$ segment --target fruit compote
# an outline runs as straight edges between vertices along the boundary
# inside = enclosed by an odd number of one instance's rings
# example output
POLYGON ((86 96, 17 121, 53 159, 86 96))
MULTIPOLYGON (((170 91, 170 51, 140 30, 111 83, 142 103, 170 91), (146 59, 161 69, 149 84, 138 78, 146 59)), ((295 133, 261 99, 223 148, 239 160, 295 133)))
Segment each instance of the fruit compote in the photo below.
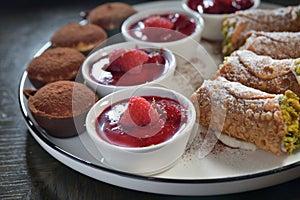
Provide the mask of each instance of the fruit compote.
POLYGON ((187 120, 187 111, 178 101, 168 98, 156 96, 133 96, 129 99, 123 100, 112 105, 105 109, 98 117, 96 121, 96 129, 100 137, 104 140, 115 145, 125 147, 145 147, 161 143, 169 139, 182 127, 183 127, 187 120))
POLYGON ((123 86, 130 86, 142 84, 152 81, 158 78, 164 74, 167 69, 169 65, 169 61, 167 58, 163 49, 122 49, 116 49, 108 55, 102 57, 90 67, 90 77, 95 81, 99 83, 104 85, 123 86))
POLYGON ((196 23, 194 19, 188 16, 178 13, 168 13, 170 14, 154 15, 150 16, 135 23, 129 28, 129 34, 133 37, 140 40, 144 41, 153 42, 169 42, 179 40, 184 38, 190 35, 195 32, 196 27, 196 23))
POLYGON ((228 14, 236 12, 236 11, 248 9, 254 5, 254 0, 188 0, 187 3, 188 7, 200 13, 213 14, 228 14))

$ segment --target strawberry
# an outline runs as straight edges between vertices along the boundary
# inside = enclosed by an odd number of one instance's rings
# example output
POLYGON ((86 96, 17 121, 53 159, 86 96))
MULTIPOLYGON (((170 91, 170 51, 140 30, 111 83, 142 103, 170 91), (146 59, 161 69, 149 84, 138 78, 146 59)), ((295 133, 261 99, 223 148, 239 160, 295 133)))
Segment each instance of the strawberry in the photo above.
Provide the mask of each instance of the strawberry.
POLYGON ((144 23, 145 27, 153 27, 162 28, 171 29, 175 26, 174 25, 169 19, 163 17, 157 16, 151 16, 145 20, 144 23))
POLYGON ((148 55, 145 51, 137 49, 132 49, 130 50, 125 52, 121 54, 118 58, 114 60, 114 65, 115 65, 119 67, 121 71, 126 72, 135 73, 139 72, 142 65, 148 61, 148 55))
POLYGON ((187 25, 190 19, 186 16, 182 15, 178 15, 180 16, 176 17, 174 24, 176 28, 176 30, 184 29, 187 25))
POLYGON ((152 104, 144 98, 138 96, 134 96, 130 98, 127 109, 125 111, 121 117, 119 123, 121 127, 128 135, 139 138, 147 138, 152 137, 161 131, 162 127, 165 122, 164 120, 159 119, 159 115, 156 109, 156 105, 152 103, 152 104))
POLYGON ((110 63, 105 66, 104 70, 109 71, 120 72, 121 70, 120 68, 115 61, 123 54, 127 51, 124 49, 114 49, 108 56, 109 62, 110 63))
POLYGON ((160 106, 160 108, 164 113, 166 116, 166 120, 171 121, 175 123, 176 122, 180 122, 182 118, 182 114, 179 108, 177 107, 173 104, 166 100, 161 100, 156 103, 160 106))
POLYGON ((223 11, 227 8, 222 7, 221 2, 222 1, 213 1, 215 2, 211 5, 205 5, 204 3, 203 8, 204 12, 210 14, 221 14, 225 12, 223 11))
POLYGON ((174 129, 173 124, 169 123, 168 124, 164 124, 164 125, 163 129, 161 129, 159 134, 156 134, 150 137, 144 139, 146 144, 158 144, 163 142, 167 140, 172 137, 177 130, 178 129, 174 129))
POLYGON ((192 9, 198 12, 203 13, 201 12, 212 14, 219 14, 223 13, 223 10, 227 8, 225 7, 223 7, 219 4, 223 1, 216 1, 218 0, 213 1, 209 1, 209 3, 205 3, 204 0, 189 0, 187 3, 188 6, 192 9))
POLYGON ((219 6, 223 8, 223 13, 232 13, 238 10, 242 10, 246 9, 250 7, 254 4, 254 1, 237 0, 224 0, 219 3, 221 5, 219 6))
POLYGON ((126 52, 126 50, 122 48, 123 49, 114 49, 109 55, 109 61, 112 63, 113 62, 121 56, 126 52))
POLYGON ((203 0, 188 0, 187 3, 188 7, 189 7, 194 10, 197 11, 198 11, 198 5, 202 5, 203 4, 203 0))
POLYGON ((193 31, 194 33, 195 27, 196 29, 196 24, 192 22, 191 21, 188 17, 183 15, 179 15, 179 17, 177 17, 175 22, 174 23, 175 26, 177 31, 178 31, 186 35, 190 35, 193 31))
POLYGON ((163 56, 158 52, 153 53, 149 54, 149 59, 147 63, 152 63, 161 64, 165 64, 165 60, 163 56))
POLYGON ((217 5, 216 3, 215 7, 218 6, 219 8, 219 12, 222 13, 230 13, 235 11, 236 10, 235 6, 240 6, 239 3, 240 2, 235 1, 235 2, 231 0, 222 0, 224 1, 220 1, 217 5))
POLYGON ((158 120, 159 116, 156 110, 151 105, 147 100, 142 97, 136 96, 132 96, 134 97, 131 97, 128 105, 128 109, 132 120, 139 126, 144 126, 150 124, 150 123, 158 120))
POLYGON ((129 101, 127 110, 125 111, 120 120, 120 124, 124 126, 144 126, 157 123, 159 119, 159 116, 157 110, 152 106, 150 102, 148 102, 145 98, 137 96, 132 96, 129 101))

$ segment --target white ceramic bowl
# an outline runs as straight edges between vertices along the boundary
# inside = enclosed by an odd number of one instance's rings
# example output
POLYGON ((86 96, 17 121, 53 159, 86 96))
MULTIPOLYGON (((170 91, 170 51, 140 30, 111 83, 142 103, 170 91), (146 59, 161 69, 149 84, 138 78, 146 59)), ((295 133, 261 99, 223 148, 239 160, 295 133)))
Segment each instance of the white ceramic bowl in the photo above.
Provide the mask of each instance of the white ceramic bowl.
MULTIPOLYGON (((101 48, 97 50, 87 57, 83 64, 81 69, 83 77, 87 85, 93 89, 101 97, 102 97, 115 91, 131 88, 137 85, 131 86, 126 86, 116 85, 118 86, 110 85, 105 85, 98 82, 93 79, 90 75, 90 70, 93 64, 97 62, 101 58, 107 55, 114 50, 123 48, 128 49, 149 49, 162 50, 164 54, 166 59, 168 60, 168 64, 166 64, 163 74, 159 77, 150 82, 147 82, 141 85, 163 85, 169 83, 173 76, 175 70, 176 64, 176 60, 172 52, 165 48, 161 49, 151 45, 147 44, 138 44, 134 42, 122 42, 101 48)), ((105 71, 100 69, 99 73, 106 73, 105 71)))
POLYGON ((196 116, 195 108, 188 98, 185 97, 181 94, 171 90, 160 87, 138 87, 134 89, 122 90, 108 95, 100 100, 92 107, 87 116, 86 121, 86 126, 88 134, 94 142, 99 152, 103 157, 105 162, 112 168, 126 172, 138 174, 154 174, 165 170, 174 165, 178 159, 182 156, 186 148, 187 142, 191 139, 193 128, 195 124, 196 116), (173 137, 162 143, 145 147, 122 147, 111 144, 100 138, 95 128, 95 121, 100 114, 109 106, 121 100, 128 99, 133 95, 138 96, 157 96, 166 97, 177 100, 183 106, 187 109, 187 122, 183 124, 179 130, 173 137))
MULTIPOLYGON (((193 10, 187 6, 187 0, 183 0, 182 3, 183 8, 187 11, 203 17, 205 25, 203 31, 202 36, 204 39, 213 40, 219 41, 224 39, 224 37, 221 32, 222 26, 223 21, 228 14, 209 14, 201 13, 201 14, 193 10)), ((248 9, 246 10, 258 8, 257 7, 260 5, 260 0, 254 0, 254 5, 248 9)))
MULTIPOLYGON (((186 60, 190 60, 195 51, 196 46, 199 45, 199 41, 201 40, 202 31, 204 26, 204 22, 201 16, 197 15, 194 13, 185 11, 183 8, 173 7, 169 7, 165 8, 150 8, 146 10, 141 11, 131 16, 124 21, 121 28, 122 33, 126 41, 133 41, 145 44, 149 44, 170 49, 174 53, 176 58, 181 57, 186 60), (191 18, 195 21, 196 25, 195 31, 190 35, 181 39, 173 41, 167 42, 153 42, 143 41, 132 36, 129 31, 132 25, 139 21, 144 19, 150 16, 155 15, 169 14, 172 13, 178 13, 187 16, 191 18)), ((181 62, 178 60, 177 58, 177 62, 181 62)))

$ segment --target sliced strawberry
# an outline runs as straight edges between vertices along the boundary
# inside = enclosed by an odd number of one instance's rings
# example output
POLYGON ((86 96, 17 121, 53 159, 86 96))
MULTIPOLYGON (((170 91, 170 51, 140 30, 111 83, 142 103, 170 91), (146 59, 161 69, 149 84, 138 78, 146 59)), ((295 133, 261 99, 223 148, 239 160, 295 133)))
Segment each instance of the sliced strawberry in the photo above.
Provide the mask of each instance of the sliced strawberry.
POLYGON ((165 64, 165 60, 163 56, 158 52, 153 53, 149 54, 149 58, 147 62, 148 63, 164 64, 165 64))
POLYGON ((205 6, 204 4, 203 8, 205 13, 212 14, 224 13, 224 10, 226 10, 226 7, 221 7, 223 6, 219 4, 222 4, 218 1, 215 1, 213 5, 205 6))
POLYGON ((104 65, 106 66, 102 69, 109 72, 120 72, 121 71, 119 67, 119 66, 112 64, 114 63, 110 63, 106 65, 104 65))
POLYGON ((169 121, 176 122, 180 122, 182 119, 182 114, 179 108, 173 104, 166 100, 162 100, 156 103, 160 106, 160 108, 166 116, 166 119, 169 121))
POLYGON ((187 25, 188 24, 190 19, 186 16, 182 15, 179 15, 176 19, 174 23, 174 24, 176 28, 176 30, 184 29, 187 25))
POLYGON ((123 55, 123 54, 127 51, 123 48, 119 49, 114 49, 109 55, 109 60, 111 63, 118 59, 119 57, 123 55))
POLYGON ((121 70, 116 61, 116 60, 126 52, 126 50, 122 48, 123 49, 114 49, 108 56, 109 62, 110 63, 105 66, 104 70, 109 71, 120 72, 121 70))
POLYGON ((188 6, 192 9, 196 11, 198 11, 198 6, 203 4, 203 0, 188 0, 187 3, 188 6))
POLYGON ((174 25, 169 19, 163 17, 157 16, 152 16, 148 18, 144 21, 144 22, 145 27, 155 27, 162 28, 171 29, 175 26, 174 25))
POLYGON ((136 73, 140 71, 141 66, 148 61, 148 55, 145 51, 137 49, 134 49, 127 51, 120 56, 114 61, 114 65, 118 65, 121 70, 121 71, 126 72, 136 73))
POLYGON ((174 23, 175 26, 177 31, 178 31, 186 35, 190 35, 193 31, 194 33, 195 27, 196 29, 196 24, 192 22, 191 21, 188 17, 183 15, 179 15, 179 17, 177 17, 175 22, 174 23))
POLYGON ((169 123, 163 125, 164 127, 165 128, 161 129, 159 134, 156 134, 151 137, 145 138, 145 143, 150 144, 158 144, 163 142, 167 140, 172 137, 177 130, 178 129, 174 129, 173 124, 169 123))
POLYGON ((235 2, 231 0, 225 0, 221 1, 214 5, 214 8, 220 12, 221 13, 229 13, 234 12, 235 8, 236 10, 235 6, 240 6, 238 1, 235 1, 235 2))

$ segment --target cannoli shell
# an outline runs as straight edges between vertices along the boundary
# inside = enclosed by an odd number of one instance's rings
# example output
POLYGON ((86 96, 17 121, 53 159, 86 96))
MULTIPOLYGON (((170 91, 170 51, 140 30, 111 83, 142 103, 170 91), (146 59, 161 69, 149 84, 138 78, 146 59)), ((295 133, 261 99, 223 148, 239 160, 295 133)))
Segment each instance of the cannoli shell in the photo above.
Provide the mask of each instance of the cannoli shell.
POLYGON ((217 79, 205 81, 201 87, 191 96, 191 100, 194 104, 198 112, 198 123, 205 127, 215 131, 219 131, 226 135, 252 143, 260 148, 278 155, 286 154, 286 152, 282 150, 283 140, 285 133, 285 126, 280 106, 278 100, 278 95, 270 94, 248 87, 236 82, 231 82, 222 77, 218 77, 217 79))
POLYGON ((293 68, 295 60, 291 59, 275 60, 268 56, 264 56, 258 55, 250 51, 246 50, 239 50, 234 52, 228 57, 224 61, 220 68, 217 72, 214 77, 221 76, 225 78, 230 81, 239 82, 249 87, 255 88, 269 93, 279 94, 283 94, 287 90, 291 90, 298 95, 300 95, 300 88, 293 68))
POLYGON ((264 55, 269 56, 275 59, 283 59, 294 58, 292 59, 300 58, 300 32, 272 32, 252 31, 245 35, 247 39, 245 45, 240 48, 244 49, 249 50, 259 55, 264 55))
POLYGON ((300 15, 299 13, 300 9, 300 5, 298 6, 291 6, 272 10, 264 9, 258 9, 243 11, 238 11, 233 15, 229 15, 227 19, 225 20, 224 24, 229 24, 225 21, 234 22, 235 26, 233 31, 229 33, 231 38, 232 50, 236 50, 243 45, 246 39, 245 37, 248 32, 252 30, 270 32, 296 32, 300 31, 300 15))

